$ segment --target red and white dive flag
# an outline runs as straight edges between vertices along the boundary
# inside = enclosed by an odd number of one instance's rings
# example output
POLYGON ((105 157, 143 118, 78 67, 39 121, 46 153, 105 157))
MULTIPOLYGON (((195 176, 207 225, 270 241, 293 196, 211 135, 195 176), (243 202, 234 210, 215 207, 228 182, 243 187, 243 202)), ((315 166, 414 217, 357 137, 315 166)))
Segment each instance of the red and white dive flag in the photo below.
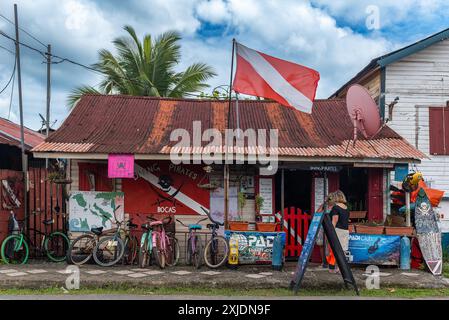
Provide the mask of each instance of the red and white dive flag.
POLYGON ((311 113, 318 83, 320 76, 318 72, 312 69, 293 63, 273 57, 249 48, 236 42, 237 62, 237 68, 233 83, 233 90, 237 92, 267 98, 272 99, 284 105, 293 107, 302 112, 311 113))

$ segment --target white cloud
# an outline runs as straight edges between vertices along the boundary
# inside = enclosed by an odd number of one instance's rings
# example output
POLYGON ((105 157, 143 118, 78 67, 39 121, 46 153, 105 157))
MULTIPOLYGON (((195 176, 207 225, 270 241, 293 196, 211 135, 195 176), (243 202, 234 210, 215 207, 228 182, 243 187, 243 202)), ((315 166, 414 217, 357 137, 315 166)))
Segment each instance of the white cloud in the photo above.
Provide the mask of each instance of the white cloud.
POLYGON ((226 2, 222 0, 212 0, 208 1, 204 1, 198 4, 196 8, 196 12, 199 17, 203 20, 209 22, 213 24, 218 24, 229 20, 230 16, 226 2))

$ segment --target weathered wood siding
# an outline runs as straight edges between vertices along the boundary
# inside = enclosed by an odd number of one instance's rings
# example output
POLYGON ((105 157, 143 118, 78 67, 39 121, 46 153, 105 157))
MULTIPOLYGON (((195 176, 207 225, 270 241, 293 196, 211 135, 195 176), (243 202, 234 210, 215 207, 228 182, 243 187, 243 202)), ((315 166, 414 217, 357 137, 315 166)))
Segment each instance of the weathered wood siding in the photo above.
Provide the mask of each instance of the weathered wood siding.
MULTIPOLYGON (((428 155, 429 151, 429 105, 434 106, 438 105, 443 106, 449 98, 449 40, 444 40, 405 58, 386 67, 385 101, 387 105, 398 96, 400 100, 393 110, 393 119, 388 125, 405 138, 412 144, 428 155)), ((429 156, 430 159, 423 159, 421 164, 417 165, 418 169, 422 171, 426 179, 431 181, 432 187, 445 190, 445 196, 449 196, 449 156, 429 156)), ((386 107, 386 117, 388 117, 388 107, 386 107)))

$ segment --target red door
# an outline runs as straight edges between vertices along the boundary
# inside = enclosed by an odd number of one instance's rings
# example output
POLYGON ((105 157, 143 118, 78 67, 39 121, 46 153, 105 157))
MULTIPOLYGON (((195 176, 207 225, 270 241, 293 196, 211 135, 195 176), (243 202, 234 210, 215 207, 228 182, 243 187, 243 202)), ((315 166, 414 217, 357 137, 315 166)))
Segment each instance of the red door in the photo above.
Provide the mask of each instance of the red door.
POLYGON ((368 219, 369 221, 376 220, 383 220, 383 168, 369 168, 368 171, 368 190, 367 199, 368 219))

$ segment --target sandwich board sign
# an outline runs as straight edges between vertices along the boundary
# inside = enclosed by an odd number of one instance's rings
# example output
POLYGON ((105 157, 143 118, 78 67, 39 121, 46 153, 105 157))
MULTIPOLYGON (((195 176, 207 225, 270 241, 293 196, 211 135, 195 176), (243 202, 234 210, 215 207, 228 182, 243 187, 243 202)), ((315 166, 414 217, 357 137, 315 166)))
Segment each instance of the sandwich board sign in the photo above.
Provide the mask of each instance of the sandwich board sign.
POLYGON ((334 255, 344 281, 345 287, 348 288, 348 283, 352 285, 359 296, 359 292, 355 280, 347 262, 346 258, 328 213, 318 212, 313 216, 306 239, 303 246, 293 278, 290 284, 290 288, 294 290, 297 293, 306 270, 313 248, 316 242, 318 233, 320 226, 323 226, 323 229, 328 241, 334 255))

